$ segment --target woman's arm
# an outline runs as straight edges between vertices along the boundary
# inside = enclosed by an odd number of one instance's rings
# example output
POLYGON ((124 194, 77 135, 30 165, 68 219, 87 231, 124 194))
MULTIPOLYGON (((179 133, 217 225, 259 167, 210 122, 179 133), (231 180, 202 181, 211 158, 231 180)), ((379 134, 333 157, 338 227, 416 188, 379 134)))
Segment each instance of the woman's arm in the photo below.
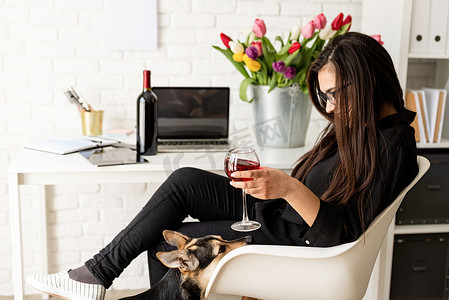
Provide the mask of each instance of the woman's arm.
POLYGON ((249 171, 241 171, 233 173, 231 177, 238 178, 255 178, 251 181, 234 181, 230 183, 235 187, 246 189, 247 193, 259 199, 270 199, 283 198, 293 207, 309 226, 312 226, 318 214, 320 207, 320 199, 302 183, 296 179, 283 172, 283 171, 271 168, 260 168, 262 169, 249 171))

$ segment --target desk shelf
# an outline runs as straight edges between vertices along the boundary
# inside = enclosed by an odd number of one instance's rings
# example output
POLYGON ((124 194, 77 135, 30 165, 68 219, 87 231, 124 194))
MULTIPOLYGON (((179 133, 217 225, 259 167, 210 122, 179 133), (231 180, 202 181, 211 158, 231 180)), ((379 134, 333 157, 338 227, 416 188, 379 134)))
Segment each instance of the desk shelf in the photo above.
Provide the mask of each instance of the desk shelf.
POLYGON ((421 224, 419 225, 396 225, 394 231, 395 234, 422 234, 441 233, 445 233, 449 232, 449 224, 421 224))
POLYGON ((423 149, 427 149, 444 148, 449 148, 449 139, 443 137, 439 143, 417 143, 417 148, 423 149))

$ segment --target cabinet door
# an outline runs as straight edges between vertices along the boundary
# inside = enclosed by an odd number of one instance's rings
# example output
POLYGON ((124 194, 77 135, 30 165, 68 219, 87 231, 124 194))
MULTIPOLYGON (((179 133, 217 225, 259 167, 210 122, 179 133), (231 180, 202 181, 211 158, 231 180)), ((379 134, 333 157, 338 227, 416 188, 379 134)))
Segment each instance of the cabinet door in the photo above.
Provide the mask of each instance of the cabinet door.
POLYGON ((413 3, 412 14, 409 53, 427 53, 429 46, 429 26, 431 2, 428 0, 414 0, 413 3))
POLYGON ((430 9, 429 32, 429 41, 428 53, 436 53, 441 54, 445 53, 447 40, 448 15, 449 11, 449 1, 445 0, 431 0, 430 5, 430 9))

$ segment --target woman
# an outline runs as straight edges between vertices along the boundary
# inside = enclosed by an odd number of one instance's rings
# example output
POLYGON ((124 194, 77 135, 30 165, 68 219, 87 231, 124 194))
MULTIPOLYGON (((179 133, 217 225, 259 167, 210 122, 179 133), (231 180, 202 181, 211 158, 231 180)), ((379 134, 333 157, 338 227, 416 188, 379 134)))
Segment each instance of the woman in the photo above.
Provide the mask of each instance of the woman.
POLYGON ((103 299, 104 291, 134 258, 144 251, 150 250, 150 272, 151 284, 157 282, 167 270, 155 257, 156 251, 165 251, 170 248, 162 239, 161 230, 174 229, 189 236, 220 235, 226 239, 233 239, 246 234, 232 231, 229 226, 241 217, 241 187, 247 190, 250 217, 262 223, 261 229, 252 233, 254 243, 263 244, 330 246, 352 241, 358 238, 374 219, 399 193, 414 178, 418 171, 414 131, 410 125, 416 114, 405 109, 402 92, 390 57, 384 48, 371 37, 359 33, 351 32, 334 38, 311 66, 308 73, 308 82, 311 99, 316 109, 330 121, 313 149, 302 157, 290 176, 279 170, 268 168, 234 173, 234 177, 251 177, 253 181, 232 182, 230 186, 226 177, 191 168, 185 168, 175 171, 155 193, 144 208, 124 230, 108 245, 80 268, 47 276, 35 276, 27 281, 40 290, 64 296, 76 292, 59 288, 58 284, 76 281, 81 282, 78 293, 84 293, 88 289, 96 289, 99 294, 89 299, 103 299), (182 222, 188 214, 202 222, 186 224, 182 222))

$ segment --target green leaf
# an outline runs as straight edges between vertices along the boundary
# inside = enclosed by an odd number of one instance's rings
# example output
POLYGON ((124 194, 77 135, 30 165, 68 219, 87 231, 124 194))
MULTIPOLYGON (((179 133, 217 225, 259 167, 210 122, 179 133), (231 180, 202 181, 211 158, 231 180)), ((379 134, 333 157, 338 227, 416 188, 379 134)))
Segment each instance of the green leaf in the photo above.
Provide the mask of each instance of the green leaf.
POLYGON ((269 49, 271 50, 275 50, 275 49, 269 40, 269 39, 264 36, 260 39, 262 40, 262 44, 266 44, 269 49))
POLYGON ((302 84, 304 85, 300 85, 300 89, 301 89, 303 93, 308 94, 309 90, 308 92, 308 88, 307 84, 302 84))
POLYGON ((270 87, 268 91, 269 94, 276 86, 277 82, 277 74, 278 73, 274 72, 272 77, 271 78, 269 85, 270 87))
POLYGON ((301 83, 305 82, 306 78, 307 69, 303 69, 299 72, 298 72, 297 76, 298 78, 298 82, 301 83))
MULTIPOLYGON (((281 47, 284 47, 284 43, 281 37, 280 36, 276 36, 275 39, 275 41, 279 41, 281 43, 281 47)), ((290 35, 289 33, 289 37, 290 39, 290 35)))
POLYGON ((263 61, 267 67, 267 74, 270 75, 271 67, 269 72, 268 70, 269 66, 271 66, 274 61, 275 57, 275 50, 271 50, 269 49, 269 45, 263 42, 262 43, 262 49, 264 54, 262 56, 263 61))
POLYGON ((288 53, 288 51, 292 45, 289 43, 288 43, 284 46, 283 46, 277 54, 278 56, 282 56, 287 53, 288 53))
POLYGON ((299 55, 300 51, 298 50, 296 50, 296 51, 287 57, 284 61, 286 66, 290 66, 293 60, 299 55))
POLYGON ((312 40, 317 36, 319 32, 318 31, 316 32, 312 35, 313 36, 307 39, 304 39, 301 44, 303 47, 306 46, 307 43, 312 40))
POLYGON ((257 61, 261 64, 261 68, 263 76, 263 81, 259 84, 266 85, 267 85, 268 79, 268 70, 266 64, 261 59, 257 58, 256 61, 257 61))
POLYGON ((255 84, 257 83, 255 79, 251 78, 245 78, 241 83, 239 93, 240 98, 244 101, 250 103, 255 99, 253 98, 249 100, 248 101, 247 94, 247 90, 249 85, 253 83, 255 84))
POLYGON ((229 49, 223 49, 217 46, 211 46, 215 49, 221 52, 234 66, 245 78, 250 78, 244 66, 244 63, 242 62, 237 62, 232 58, 233 54, 231 50, 229 49))
POLYGON ((350 25, 351 25, 351 21, 350 23, 346 24, 339 28, 335 36, 340 35, 347 32, 350 25))
POLYGON ((273 61, 278 61, 280 60, 285 61, 290 54, 288 52, 286 53, 282 54, 284 55, 280 55, 276 54, 275 56, 275 60, 273 61))
POLYGON ((264 77, 262 73, 260 72, 256 72, 255 74, 256 78, 256 82, 260 85, 264 85, 264 77))

